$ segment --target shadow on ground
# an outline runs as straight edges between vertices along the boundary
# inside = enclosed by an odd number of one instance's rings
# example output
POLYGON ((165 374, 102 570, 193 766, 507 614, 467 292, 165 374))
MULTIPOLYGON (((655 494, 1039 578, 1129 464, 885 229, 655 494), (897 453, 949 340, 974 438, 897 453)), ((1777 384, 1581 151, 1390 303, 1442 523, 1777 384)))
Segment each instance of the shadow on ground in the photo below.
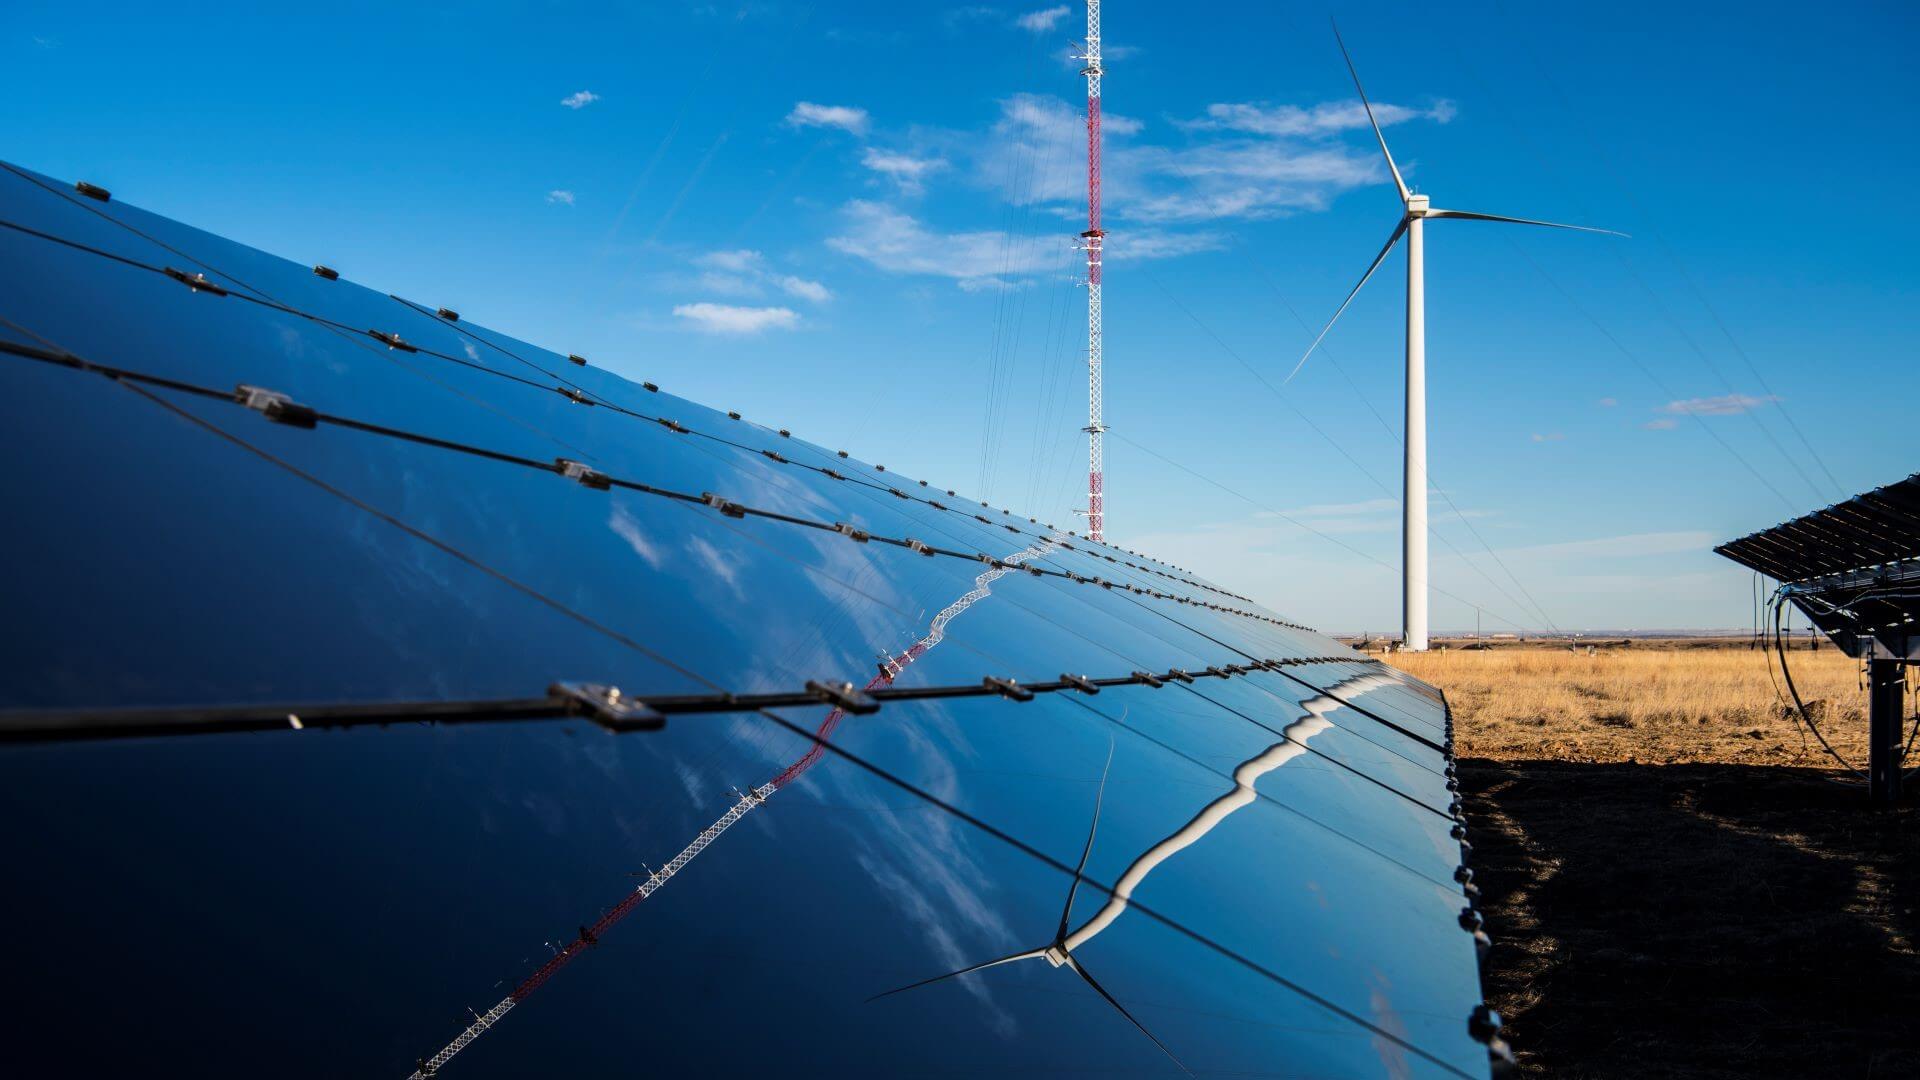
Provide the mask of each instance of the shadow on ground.
POLYGON ((1920 805, 1911 797, 1900 811, 1869 811, 1862 789, 1821 770, 1761 766, 1582 764, 1465 759, 1459 764, 1483 906, 1495 945, 1488 959, 1487 997, 1507 1020, 1523 1074, 1565 1077, 1920 1077, 1920 805))

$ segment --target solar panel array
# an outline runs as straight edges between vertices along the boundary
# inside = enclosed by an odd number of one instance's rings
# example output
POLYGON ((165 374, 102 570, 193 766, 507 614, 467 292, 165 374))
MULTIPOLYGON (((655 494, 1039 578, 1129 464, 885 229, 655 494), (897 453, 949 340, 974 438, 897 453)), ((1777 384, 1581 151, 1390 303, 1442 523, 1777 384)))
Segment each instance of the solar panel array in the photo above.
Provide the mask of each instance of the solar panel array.
POLYGON ((1718 554, 1784 584, 1781 595, 1791 600, 1844 650, 1855 656, 1877 655, 1915 658, 1920 652, 1920 596, 1913 587, 1920 578, 1920 473, 1714 548, 1718 554))
POLYGON ((1732 560, 1782 582, 1793 582, 1920 558, 1920 473, 1789 521, 1718 546, 1715 551, 1732 560))
POLYGON ((105 192, 8 166, 0 175, 0 350, 10 545, 3 590, 11 630, 0 696, 0 806, 7 816, 10 1060, 27 1069, 253 1075, 961 1074, 1482 1076, 1503 1046, 1479 999, 1474 913, 1444 700, 1431 688, 1178 568, 1099 543, 488 330, 459 313, 390 296, 135 209, 105 192))

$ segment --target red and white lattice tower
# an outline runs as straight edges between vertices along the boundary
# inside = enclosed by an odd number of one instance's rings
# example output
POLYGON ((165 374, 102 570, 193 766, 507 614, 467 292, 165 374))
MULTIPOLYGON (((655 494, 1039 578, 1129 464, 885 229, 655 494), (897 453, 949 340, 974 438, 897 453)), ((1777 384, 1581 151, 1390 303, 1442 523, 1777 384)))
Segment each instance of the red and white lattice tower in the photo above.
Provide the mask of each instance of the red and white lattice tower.
POLYGON ((1088 0, 1083 74, 1087 80, 1088 192, 1088 229, 1081 234, 1087 258, 1089 399, 1089 424, 1084 430, 1089 434, 1089 485, 1087 510, 1090 539, 1103 541, 1104 512, 1103 435, 1106 429, 1102 419, 1102 254, 1104 234, 1101 223, 1101 91, 1102 73, 1099 0, 1088 0))

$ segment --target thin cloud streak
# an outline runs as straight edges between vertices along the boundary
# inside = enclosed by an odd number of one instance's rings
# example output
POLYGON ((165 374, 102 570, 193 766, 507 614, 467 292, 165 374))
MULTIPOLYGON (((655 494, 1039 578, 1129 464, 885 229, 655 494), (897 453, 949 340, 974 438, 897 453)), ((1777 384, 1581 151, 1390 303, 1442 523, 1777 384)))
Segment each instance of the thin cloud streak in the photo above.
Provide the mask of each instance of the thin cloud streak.
POLYGON ((822 283, 790 275, 775 275, 772 279, 778 287, 789 294, 814 303, 824 303, 832 299, 832 292, 822 283))
POLYGON ((964 286, 990 285, 1005 278, 1065 267, 1070 251, 1063 239, 1056 237, 1010 237, 1000 229, 942 234, 929 229, 919 220, 895 208, 868 200, 854 200, 843 207, 844 230, 826 241, 833 250, 865 260, 883 271, 953 278, 964 286))
POLYGON ((931 174, 948 168, 948 162, 939 158, 916 157, 908 153, 888 151, 868 145, 863 151, 861 163, 864 167, 890 180, 904 193, 917 194, 922 191, 925 179, 931 174))
MULTIPOLYGON (((1259 103, 1217 103, 1208 106, 1204 117, 1176 123, 1182 129, 1190 131, 1233 131, 1272 137, 1326 136, 1348 131, 1366 130, 1370 127, 1364 105, 1356 99, 1351 101, 1327 102, 1308 107, 1259 103)), ((1445 125, 1459 113, 1453 102, 1443 99, 1424 109, 1385 103, 1374 105, 1373 116, 1383 128, 1417 119, 1426 119, 1445 125)))
MULTIPOLYGON (((1190 146, 1151 145, 1138 140, 1146 126, 1138 120, 1109 113, 1102 120, 1109 139, 1105 165, 1105 198, 1122 234, 1127 224, 1181 225, 1228 219, 1259 220, 1326 209, 1338 194, 1383 180, 1385 171, 1372 147, 1346 145, 1335 136, 1366 120, 1357 101, 1316 106, 1215 105, 1220 115, 1179 124, 1203 138, 1190 146)), ((1079 170, 1059 168, 1037 174, 1012 167, 1019 162, 1077 161, 1085 147, 1084 120, 1079 105, 1048 95, 1016 94, 1001 101, 1002 116, 984 136, 962 138, 953 150, 971 158, 971 177, 1015 205, 1038 204, 1065 212, 1085 197, 1079 170)), ((1445 122, 1456 113, 1450 102, 1426 109, 1384 106, 1394 123, 1423 119, 1445 122)))
POLYGON ((1501 555, 1511 558, 1551 559, 1556 558, 1638 558, 1659 555, 1706 552, 1716 542, 1715 533, 1688 530, 1640 533, 1501 549, 1501 555))
POLYGON ((749 335, 772 329, 791 329, 799 324, 799 313, 785 307, 745 307, 703 302, 674 306, 673 315, 686 320, 702 332, 727 335, 749 335))
POLYGON ((1064 4, 1023 14, 1014 20, 1014 24, 1019 28, 1036 34, 1052 30, 1069 12, 1070 8, 1064 4))
POLYGON ((801 101, 796 104, 784 120, 787 125, 798 128, 816 127, 835 128, 857 135, 864 135, 870 125, 870 117, 866 109, 849 106, 833 106, 801 101))
POLYGON ((833 292, 823 283, 792 274, 776 272, 768 268, 765 256, 756 249, 734 249, 709 252, 695 257, 691 262, 704 270, 695 281, 706 292, 740 296, 759 296, 772 288, 816 304, 832 300, 833 292))
POLYGON ((1659 411, 1673 414, 1717 416, 1738 415, 1781 400, 1776 395, 1757 396, 1736 392, 1724 395, 1671 401, 1659 411))

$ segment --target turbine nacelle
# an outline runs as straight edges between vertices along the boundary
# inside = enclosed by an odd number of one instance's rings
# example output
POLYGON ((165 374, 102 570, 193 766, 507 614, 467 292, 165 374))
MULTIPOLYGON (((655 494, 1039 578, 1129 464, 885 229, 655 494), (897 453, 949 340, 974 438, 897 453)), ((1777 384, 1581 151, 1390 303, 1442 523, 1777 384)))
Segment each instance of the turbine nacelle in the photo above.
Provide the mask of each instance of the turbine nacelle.
POLYGON ((1410 194, 1405 198, 1406 210, 1406 217, 1410 219, 1424 217, 1429 213, 1430 203, 1429 196, 1420 194, 1410 194))

